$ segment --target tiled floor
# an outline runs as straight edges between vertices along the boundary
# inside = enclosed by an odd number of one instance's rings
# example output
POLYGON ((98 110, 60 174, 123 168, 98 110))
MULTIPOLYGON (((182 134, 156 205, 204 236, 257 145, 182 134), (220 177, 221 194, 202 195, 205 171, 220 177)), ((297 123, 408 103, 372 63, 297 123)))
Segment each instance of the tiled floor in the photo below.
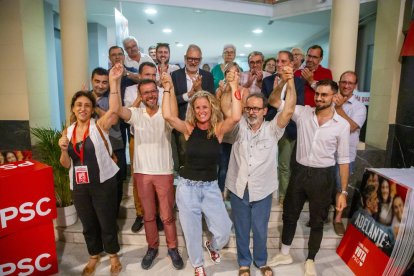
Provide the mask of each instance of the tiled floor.
MULTIPOLYGON (((173 269, 165 247, 160 247, 160 252, 152 268, 146 271, 141 269, 140 262, 146 251, 146 247, 127 245, 122 245, 120 254, 123 267, 121 275, 154 275, 158 276, 179 275, 194 275, 194 271, 187 260, 188 256, 184 249, 180 250, 186 262, 184 269, 179 271, 173 269)), ((59 266, 59 275, 80 275, 81 272, 88 259, 88 256, 85 244, 57 242, 57 247, 59 266)), ((351 271, 338 256, 334 250, 323 249, 317 254, 316 265, 318 275, 333 276, 337 275, 341 276, 354 275, 351 271)), ((237 275, 238 268, 236 258, 236 252, 234 248, 222 250, 222 262, 215 266, 208 258, 207 253, 205 253, 205 266, 208 275, 215 275, 219 276, 232 275, 237 275)), ((274 274, 280 276, 304 275, 303 264, 305 259, 306 249, 295 249, 290 251, 295 261, 292 265, 287 265, 274 268, 274 274)), ((109 258, 105 256, 97 270, 95 276, 105 275, 109 275, 109 258)), ((252 266, 251 276, 261 275, 259 270, 252 266)), ((273 250, 269 250, 269 257, 272 257, 277 251, 273 250)))

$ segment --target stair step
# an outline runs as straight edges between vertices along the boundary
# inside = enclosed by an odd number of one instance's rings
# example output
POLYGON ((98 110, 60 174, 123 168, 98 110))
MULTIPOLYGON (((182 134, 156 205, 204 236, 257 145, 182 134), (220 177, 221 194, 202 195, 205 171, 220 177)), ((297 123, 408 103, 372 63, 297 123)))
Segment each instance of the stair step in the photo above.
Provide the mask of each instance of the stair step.
MULTIPOLYGON (((123 245, 138 245, 143 246, 147 245, 144 229, 137 233, 133 233, 130 229, 135 220, 136 219, 118 219, 118 225, 120 229, 119 234, 119 242, 123 245)), ((82 226, 79 219, 76 224, 65 228, 63 227, 57 227, 57 233, 60 240, 69 243, 84 243, 84 238, 82 232, 82 226)), ((279 222, 269 222, 267 245, 269 249, 278 249, 280 246, 282 227, 283 224, 279 222)), ((328 249, 336 249, 342 239, 334 233, 332 224, 329 223, 324 225, 324 233, 321 248, 328 249)), ((292 248, 307 248, 307 245, 310 232, 310 228, 305 226, 305 222, 298 222, 295 237, 292 244, 292 248)), ((180 246, 185 246, 184 238, 181 226, 178 221, 176 221, 178 242, 180 246)), ((232 232, 227 248, 235 248, 236 246, 235 234, 232 232)), ((164 231, 160 231, 160 246, 166 246, 164 231)), ((207 239, 210 235, 206 227, 204 225, 203 238, 207 239)), ((250 245, 252 247, 252 239, 250 245)))

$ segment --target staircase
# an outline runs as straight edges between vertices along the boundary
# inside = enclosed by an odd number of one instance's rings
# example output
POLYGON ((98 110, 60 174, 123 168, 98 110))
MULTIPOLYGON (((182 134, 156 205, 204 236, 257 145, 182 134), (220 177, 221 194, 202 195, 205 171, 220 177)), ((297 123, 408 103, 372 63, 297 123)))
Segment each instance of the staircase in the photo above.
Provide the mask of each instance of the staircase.
MULTIPOLYGON (((121 207, 118 224, 120 230, 119 235, 119 241, 121 245, 136 245, 145 247, 147 246, 144 228, 138 233, 132 233, 131 227, 135 219, 135 210, 132 192, 132 178, 128 183, 124 185, 124 197, 121 203, 121 207)), ((267 243, 268 249, 280 249, 282 227, 282 217, 283 209, 278 205, 278 200, 274 199, 272 206, 270 217, 267 243)), ((308 240, 311 228, 304 226, 309 219, 309 211, 308 204, 306 203, 299 219, 295 236, 291 248, 302 249, 307 247, 308 240)), ((67 227, 57 227, 56 232, 56 236, 58 240, 68 243, 84 243, 84 238, 82 232, 82 226, 79 220, 74 225, 67 227)), ((342 239, 334 233, 332 224, 333 210, 332 206, 329 213, 330 222, 325 225, 321 249, 336 249, 342 239)), ((184 238, 177 213, 176 217, 177 219, 176 223, 177 227, 178 243, 181 246, 185 246, 184 238)), ((230 248, 236 248, 236 241, 234 231, 227 246, 230 248)), ((160 234, 160 246, 166 246, 165 237, 163 230, 160 234)), ((204 226, 204 236, 207 237, 208 233, 207 227, 204 226)), ((231 209, 228 213, 231 214, 231 209)))

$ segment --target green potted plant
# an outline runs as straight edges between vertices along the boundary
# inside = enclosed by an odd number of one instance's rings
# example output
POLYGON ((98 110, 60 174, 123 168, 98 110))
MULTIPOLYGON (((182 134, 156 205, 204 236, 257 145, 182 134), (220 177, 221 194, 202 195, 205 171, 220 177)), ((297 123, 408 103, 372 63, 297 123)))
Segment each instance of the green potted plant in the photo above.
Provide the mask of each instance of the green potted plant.
MULTIPOLYGON (((78 218, 73 204, 69 181, 68 170, 60 164, 60 156, 61 152, 58 141, 61 136, 62 131, 57 130, 49 127, 35 127, 30 129, 32 134, 37 140, 35 147, 40 161, 52 167, 53 171, 55 193, 57 205, 57 209, 58 217, 56 222, 58 226, 68 226, 74 224, 78 218)), ((63 123, 62 130, 65 126, 63 123)))

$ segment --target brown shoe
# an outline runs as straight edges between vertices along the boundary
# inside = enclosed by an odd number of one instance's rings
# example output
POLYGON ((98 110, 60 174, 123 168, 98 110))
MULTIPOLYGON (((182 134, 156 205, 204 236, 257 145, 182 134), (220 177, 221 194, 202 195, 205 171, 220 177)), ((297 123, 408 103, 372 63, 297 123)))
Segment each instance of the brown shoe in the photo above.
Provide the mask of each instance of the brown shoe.
POLYGON ((273 272, 271 268, 268 266, 264 266, 260 267, 260 269, 262 276, 273 276, 273 272))
POLYGON ((115 276, 119 275, 122 269, 122 264, 120 262, 117 254, 114 254, 109 256, 111 264, 110 270, 111 276, 115 276))
POLYGON ((333 225, 335 233, 339 236, 343 236, 345 232, 345 228, 342 222, 335 222, 334 220, 333 225))
POLYGON ((100 255, 96 255, 94 256, 90 256, 89 260, 87 264, 84 268, 82 272, 82 276, 90 276, 94 275, 95 272, 97 267, 100 263, 100 255))

